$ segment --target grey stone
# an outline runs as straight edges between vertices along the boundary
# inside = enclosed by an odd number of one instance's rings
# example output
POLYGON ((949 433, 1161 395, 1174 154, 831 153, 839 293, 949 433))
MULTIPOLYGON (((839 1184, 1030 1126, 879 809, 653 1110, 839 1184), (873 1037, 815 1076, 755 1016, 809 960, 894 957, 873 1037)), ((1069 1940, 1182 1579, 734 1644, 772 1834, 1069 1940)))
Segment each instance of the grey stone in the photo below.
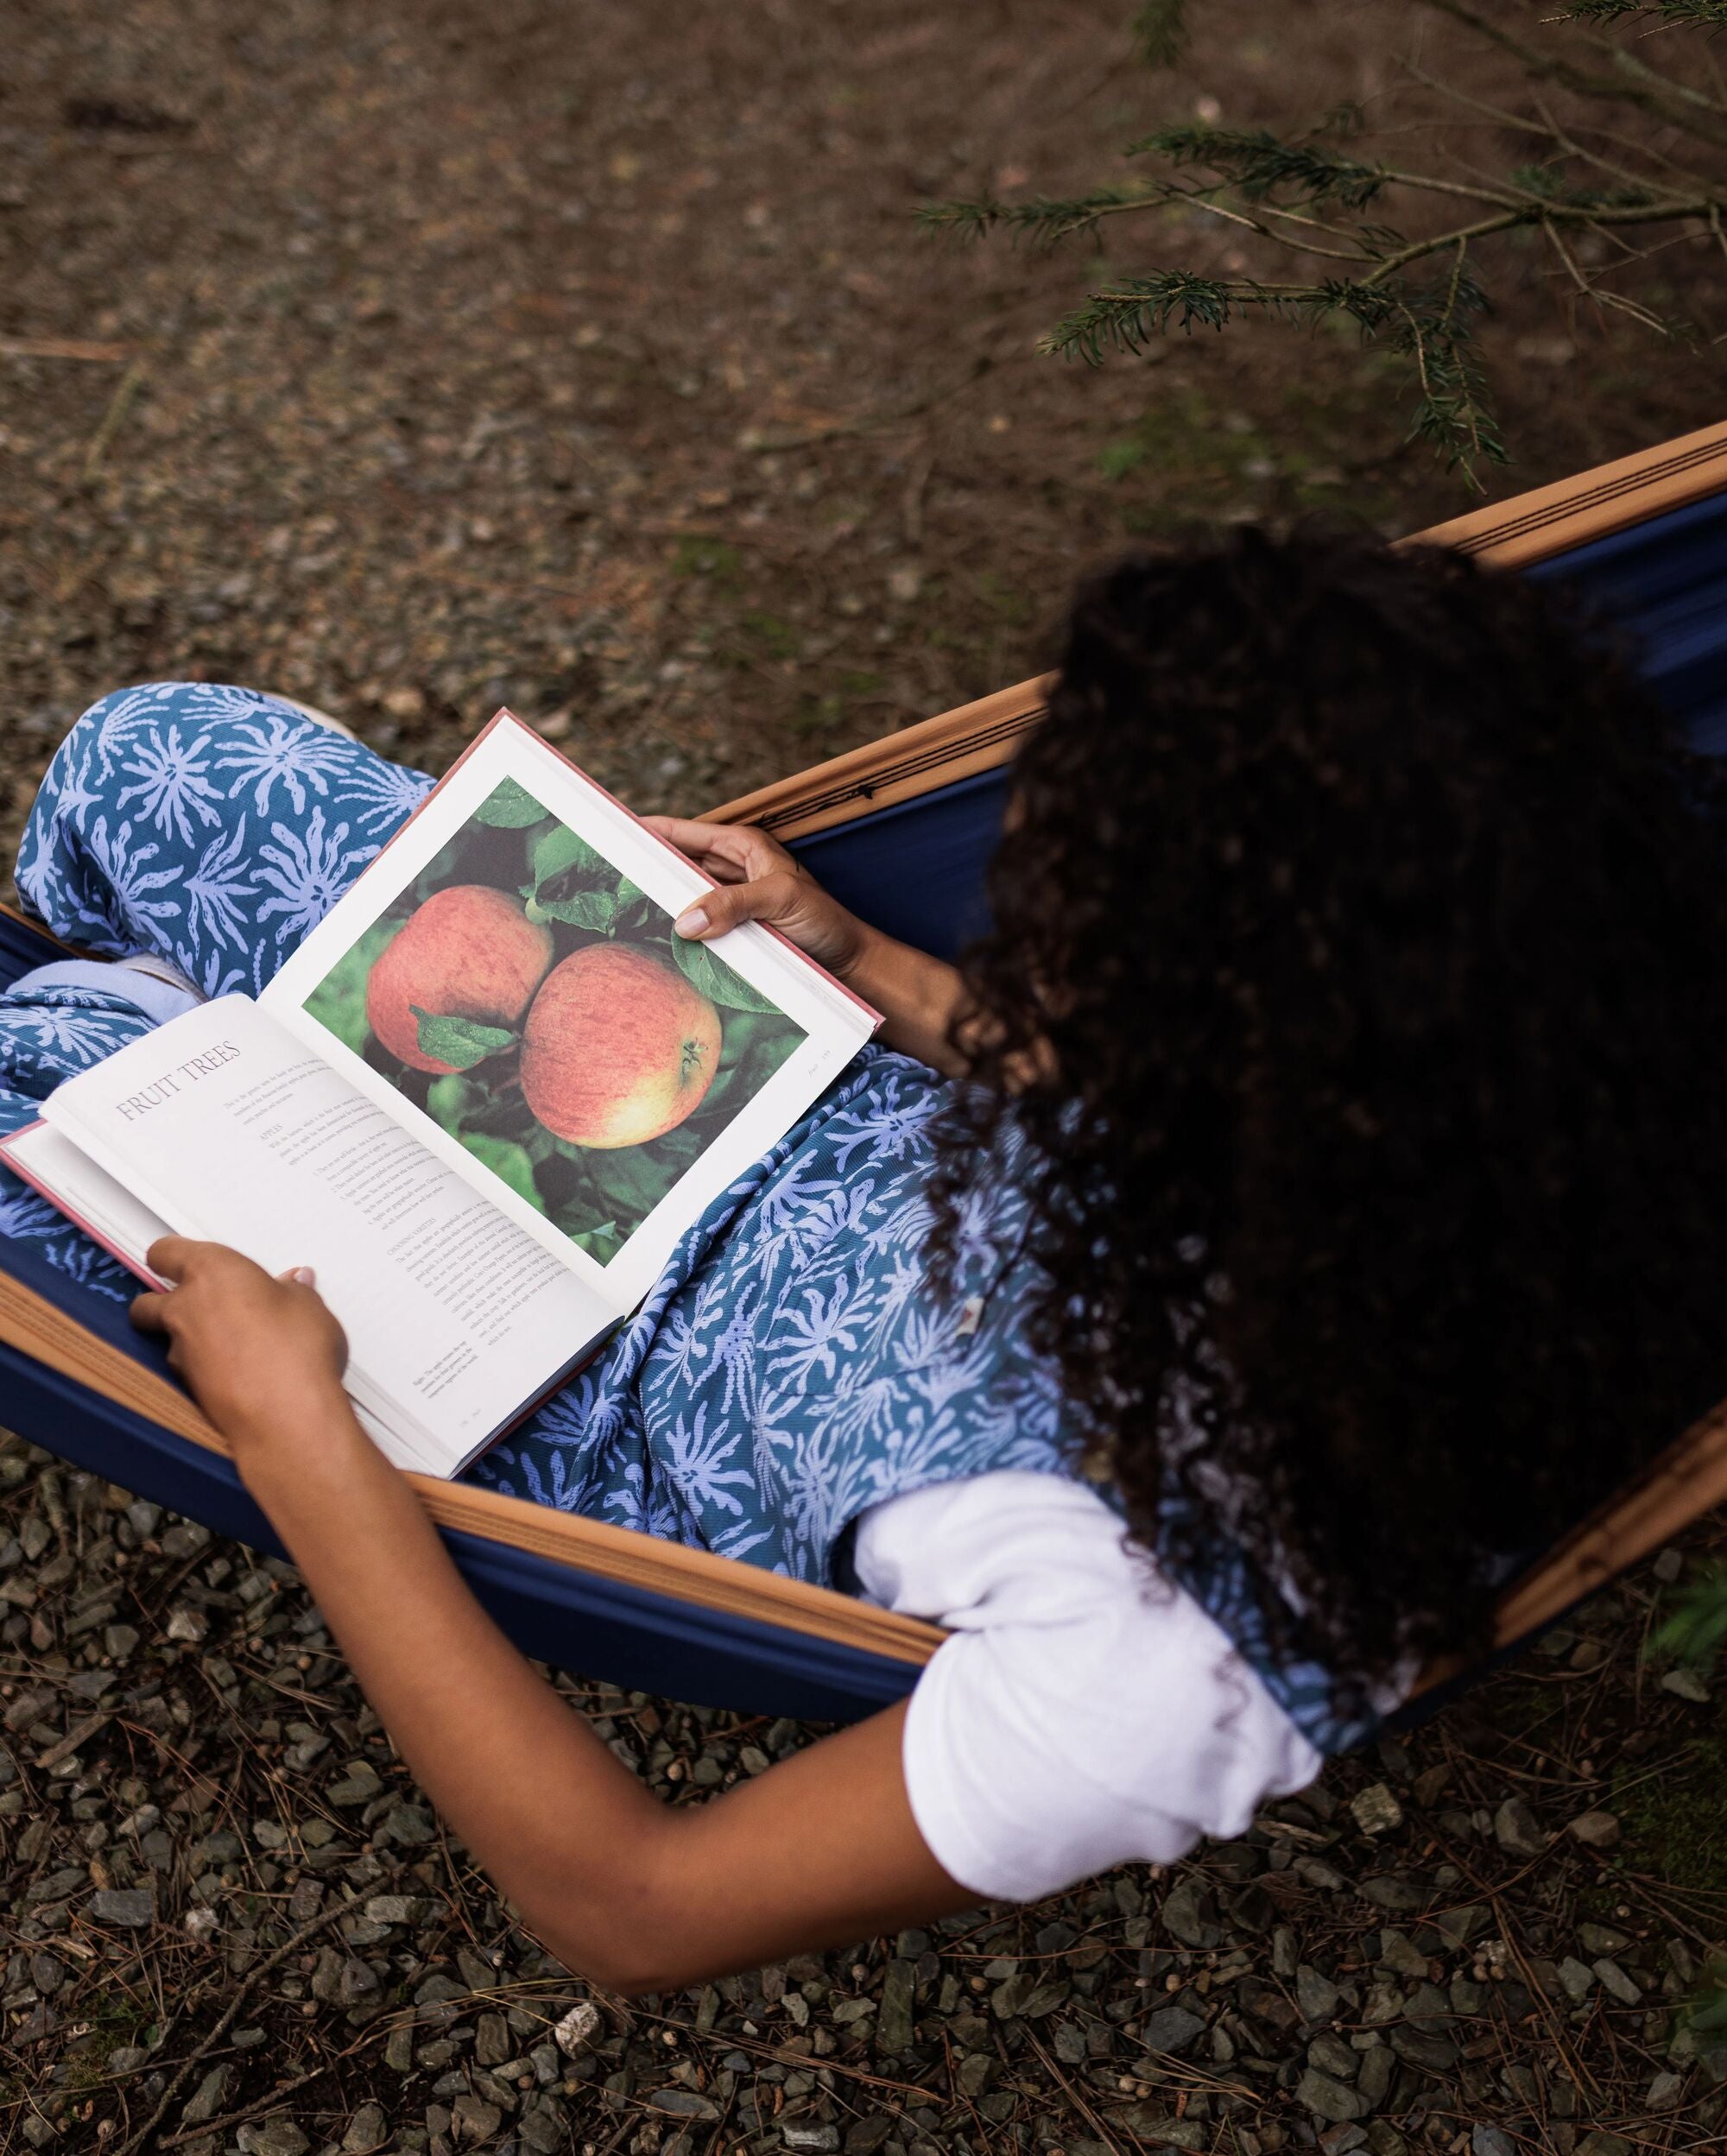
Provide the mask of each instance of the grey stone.
POLYGON ((1578 1925, 1579 1942, 1586 1953, 1592 1957, 1615 1954, 1630 1947, 1633 1942, 1629 1935, 1613 1927, 1593 1922, 1585 1922, 1578 1925))
POLYGON ((1401 1976, 1426 1978, 1429 1974, 1428 1958, 1419 1951, 1405 1933, 1389 1928, 1380 1931, 1380 1964, 1401 1976))
POLYGON ((1545 1854, 1549 1840, 1529 1805, 1521 1799, 1512 1797, 1502 1803, 1494 1815, 1493 1831, 1500 1847, 1511 1855, 1534 1857, 1545 1854))
POLYGON ((1180 2006, 1168 2006, 1158 2009, 1148 2017, 1141 2035, 1147 2050, 1161 2054, 1179 2057, 1192 2047, 1205 2026, 1203 2018, 1180 2006))
POLYGON ((1357 1825, 1364 1834, 1376 1836, 1394 1830, 1403 1824, 1403 1806, 1385 1783, 1375 1783, 1361 1791, 1351 1800, 1350 1808, 1357 1825))
POLYGON ((897 1956, 889 1962, 884 1976, 876 2023, 876 2043, 878 2050, 893 2055, 908 2049, 913 2042, 915 1965, 911 1960, 897 1956))
POLYGON ((1477 2124, 1472 2129, 1471 2139, 1471 2156, 1517 2156, 1515 2146, 1508 2134, 1499 2128, 1490 2125, 1477 2124))
POLYGON ((1306 2053, 1307 2063, 1316 2070, 1340 2081, 1353 2081, 1358 2069, 1358 2057, 1351 2045, 1337 2034, 1327 2032, 1318 2035, 1309 2045, 1306 2053))
POLYGON ((93 1893, 85 1906, 88 1913, 96 1922, 132 1929, 149 1928, 155 1918, 154 1898, 149 1890, 107 1888, 93 1893))
POLYGON ((245 2156, 303 2156, 311 2145, 308 2138, 288 2116, 279 2115, 263 2121, 243 2125, 237 2130, 237 2142, 245 2156))
POLYGON ((1432 1920, 1435 1927, 1452 1945, 1454 1951, 1461 1951, 1485 1930, 1491 1919, 1491 1912, 1485 1904, 1473 1903, 1437 1912, 1432 1920))
POLYGON ((369 1898, 364 1906, 364 1913, 369 1922, 386 1926, 409 1925, 414 1922, 421 1906, 418 1898, 404 1895, 381 1895, 369 1898))
POLYGON ((219 2115, 225 2106, 227 2093, 233 2078, 232 2065, 222 2062, 204 2075, 180 2115, 180 2126, 188 2127, 206 2123, 219 2115))
POLYGON ((696 2091, 678 2088, 669 2088, 653 2091, 648 2100, 655 2109, 674 2115, 709 2122, 718 2121, 720 2115, 718 2106, 710 2099, 696 2091))
POLYGON ((1430 1898, 1430 1889, 1417 1875, 1389 1873, 1363 1881, 1358 1892, 1375 1906, 1391 1913, 1412 1913, 1422 1910, 1430 1898))
POLYGON ((389 2123, 383 2106, 374 2100, 362 2104, 353 2115, 343 2137, 341 2147, 350 2156, 366 2156, 366 2153, 383 2147, 389 2133, 389 2123))
POLYGON ((1574 2156, 1632 2156, 1633 2144, 1624 2138, 1604 2131, 1596 2130, 1586 2134, 1576 2145, 1574 2156))
POLYGON ((1679 1667, 1666 1672, 1660 1680, 1661 1690, 1692 1704, 1707 1704, 1711 1697, 1709 1689, 1697 1672, 1686 1667, 1679 1667))
POLYGON ((1616 1846, 1622 1838, 1623 1826, 1616 1815, 1605 1810, 1597 1809, 1580 1814, 1567 1824, 1566 1831, 1576 1840, 1586 1846, 1604 1849, 1616 1846))
POLYGON ((1390 2030, 1389 2045, 1399 2058, 1425 2071, 1438 2075, 1446 2074, 1457 2064, 1457 2046, 1447 2039, 1420 2031, 1406 2024, 1400 2024, 1390 2030))
POLYGON ((1604 1956, 1592 1964, 1594 1972, 1604 1988, 1623 2005, 1634 2006, 1643 1997, 1642 1988, 1611 1958, 1604 1956))
POLYGON ((1297 2001, 1303 2019, 1311 2025, 1330 2020, 1337 2014, 1340 1995, 1337 1987, 1310 1964, 1303 1963, 1298 1967, 1295 1980, 1297 2001))
POLYGON ((582 2001, 572 2007, 555 2025, 553 2033, 558 2047, 566 2057, 573 2059, 584 2054, 604 2033, 604 2022, 599 2009, 588 2001, 582 2001))
POLYGON ((1376 2109, 1386 2101, 1397 2065, 1395 2054, 1382 2041, 1362 2053, 1356 2082, 1357 2091, 1368 2109, 1376 2109))
POLYGON ((1198 1950, 1215 1942, 1217 1929, 1209 1896, 1198 1881, 1185 1877, 1165 1896, 1159 1910, 1164 1929, 1181 1944, 1198 1950))
POLYGON ((1365 2107, 1357 2090, 1323 2072, 1309 2068, 1301 2074, 1295 2089, 1296 2100, 1315 2115, 1334 2124, 1349 2123, 1363 2116, 1365 2107))
POLYGON ((1106 2123, 1151 2147, 1203 2151, 1211 2147, 1211 2128, 1198 2120, 1173 2116, 1160 2102, 1142 2100, 1129 2105, 1115 2108, 1105 2115, 1106 2123))
POLYGON ((380 1837, 402 1847, 419 1847, 429 1843, 434 1837, 435 1828, 428 1813, 420 1807, 402 1803, 395 1807, 380 1824, 377 1831, 380 1837))
POLYGON ((1573 2003, 1580 2004, 1593 1988, 1597 1980, 1593 1970, 1573 1957, 1566 1955, 1557 1966, 1559 1982, 1566 1995, 1573 2003))
POLYGON ((474 2051, 475 2063, 486 2067, 500 2066, 512 2058, 514 2047, 508 2023, 503 2015, 494 2013, 481 2014, 478 2024, 474 2051))
POLYGON ((484 2142, 497 2132, 502 2123, 503 2115, 500 2108, 476 2095, 471 2093, 457 2096, 451 2108, 452 2128, 470 2144, 484 2142))
POLYGON ((781 2128, 781 2143, 788 2151, 802 2152, 804 2156, 833 2156, 840 2148, 839 2132, 835 2126, 794 2123, 781 2128))
POLYGON ((522 2118, 519 2128, 522 2141, 538 2156, 558 2156, 571 2147, 566 2126, 560 2117, 538 2110, 522 2118))
POLYGON ((1684 2091, 1686 2077, 1680 2073, 1668 2071, 1657 2073, 1652 2079, 1645 2101, 1648 2108, 1654 2112, 1673 2109, 1680 2101, 1684 2091))

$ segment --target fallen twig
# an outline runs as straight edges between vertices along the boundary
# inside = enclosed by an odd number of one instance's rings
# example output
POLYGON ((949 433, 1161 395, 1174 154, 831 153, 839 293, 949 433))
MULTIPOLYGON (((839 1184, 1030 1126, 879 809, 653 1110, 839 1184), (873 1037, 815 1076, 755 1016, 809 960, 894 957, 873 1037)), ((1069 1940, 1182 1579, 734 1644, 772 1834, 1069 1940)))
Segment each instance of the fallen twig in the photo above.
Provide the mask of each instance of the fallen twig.
POLYGON ((187 2056, 165 2087, 149 2118, 113 2156, 133 2156, 155 2135, 174 2100, 198 2064, 210 2053, 237 2019, 245 2002, 259 1982, 341 1916, 353 1913, 353 1904, 338 1900, 256 1964, 237 1985, 229 2005, 205 2038, 187 2056))
POLYGON ((119 382, 85 453, 81 472, 81 479, 86 485, 93 480, 144 377, 146 368, 142 359, 134 359, 119 382))

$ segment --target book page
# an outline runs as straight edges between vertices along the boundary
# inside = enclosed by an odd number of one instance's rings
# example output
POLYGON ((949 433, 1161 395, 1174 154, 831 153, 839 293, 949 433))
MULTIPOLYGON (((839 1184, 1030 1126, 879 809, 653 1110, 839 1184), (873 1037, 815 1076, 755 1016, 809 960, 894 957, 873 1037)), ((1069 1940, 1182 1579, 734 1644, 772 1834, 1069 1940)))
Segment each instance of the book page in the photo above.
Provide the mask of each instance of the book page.
MULTIPOLYGON (((144 1282, 154 1288, 167 1285, 150 1272, 146 1254, 156 1241, 176 1231, 85 1154, 72 1138, 40 1121, 0 1138, 0 1154, 9 1167, 144 1282)), ((398 1467, 442 1474, 448 1470, 389 1423, 387 1406, 351 1366, 345 1379, 356 1413, 373 1440, 398 1467)))
POLYGON ((307 1264, 347 1335, 354 1369, 400 1425, 422 1432, 445 1473, 453 1469, 591 1346, 613 1320, 605 1304, 376 1105, 246 998, 230 996, 188 1012, 60 1086, 44 1104, 44 1118, 177 1232, 232 1245, 273 1273, 307 1264))
POLYGON ((707 945, 674 936, 673 919, 711 888, 704 876, 518 721, 503 713, 267 988, 261 1003, 329 1059, 357 1091, 405 1120, 429 1149, 480 1185, 513 1221, 628 1311, 651 1286, 680 1236, 714 1198, 783 1135, 869 1038, 876 1015, 759 924, 746 924, 707 945))

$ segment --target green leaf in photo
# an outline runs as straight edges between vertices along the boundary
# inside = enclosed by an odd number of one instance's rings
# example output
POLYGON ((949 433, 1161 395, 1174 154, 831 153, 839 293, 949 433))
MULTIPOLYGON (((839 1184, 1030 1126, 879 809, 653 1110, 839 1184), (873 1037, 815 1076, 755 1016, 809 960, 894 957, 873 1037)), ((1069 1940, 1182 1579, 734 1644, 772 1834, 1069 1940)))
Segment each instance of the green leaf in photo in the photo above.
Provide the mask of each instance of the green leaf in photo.
POLYGON ((536 887, 573 870, 583 879, 604 883, 616 881, 616 869, 585 838, 560 821, 533 843, 530 856, 530 870, 536 887))
POLYGON ((598 1226, 573 1232, 568 1238, 601 1265, 607 1264, 621 1248, 623 1238, 616 1223, 609 1221, 598 1226))
POLYGON ((306 998, 304 1009, 357 1054, 364 1055, 372 1035, 366 1013, 366 992, 371 969, 402 924, 397 919, 385 919, 376 923, 363 934, 306 998))
POLYGON ((550 812, 513 779, 504 778, 475 812, 474 821, 493 828, 522 829, 546 819, 550 812))
POLYGON ((462 1137, 464 1123, 487 1099, 484 1089, 458 1074, 436 1078, 427 1090, 427 1112, 452 1136, 462 1137))
POLYGON ((488 1026, 466 1018, 429 1014, 416 1005, 409 1005, 417 1021, 417 1040, 421 1052, 459 1072, 467 1070, 512 1045, 517 1036, 509 1028, 488 1026))
POLYGON ((543 1213, 545 1208, 535 1185, 534 1165, 526 1148, 518 1142, 494 1136, 470 1134, 463 1141, 467 1151, 509 1188, 543 1213))
POLYGON ((716 1004, 727 1008, 747 1011, 777 1012, 778 1006, 745 980, 701 942, 674 935, 671 946, 675 963, 692 983, 716 1004))
POLYGON ((602 890, 578 890, 559 898, 531 897, 524 909, 529 920, 536 925, 550 920, 586 930, 609 933, 613 928, 617 909, 617 894, 602 890))

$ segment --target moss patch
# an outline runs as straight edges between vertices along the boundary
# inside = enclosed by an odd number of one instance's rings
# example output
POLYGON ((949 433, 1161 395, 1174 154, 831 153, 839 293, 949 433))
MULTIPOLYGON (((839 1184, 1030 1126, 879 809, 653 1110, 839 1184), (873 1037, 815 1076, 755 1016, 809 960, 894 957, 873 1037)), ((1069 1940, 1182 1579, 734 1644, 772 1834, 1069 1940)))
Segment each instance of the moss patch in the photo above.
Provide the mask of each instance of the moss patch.
POLYGON ((1622 1819, 1624 1833, 1623 1857, 1629 1868, 1653 1875, 1680 1889, 1727 1891, 1727 1807, 1722 1795, 1727 1786, 1727 1714, 1691 1742, 1680 1761, 1641 1780, 1628 1773, 1623 1795, 1616 1794, 1608 1803, 1622 1819))

